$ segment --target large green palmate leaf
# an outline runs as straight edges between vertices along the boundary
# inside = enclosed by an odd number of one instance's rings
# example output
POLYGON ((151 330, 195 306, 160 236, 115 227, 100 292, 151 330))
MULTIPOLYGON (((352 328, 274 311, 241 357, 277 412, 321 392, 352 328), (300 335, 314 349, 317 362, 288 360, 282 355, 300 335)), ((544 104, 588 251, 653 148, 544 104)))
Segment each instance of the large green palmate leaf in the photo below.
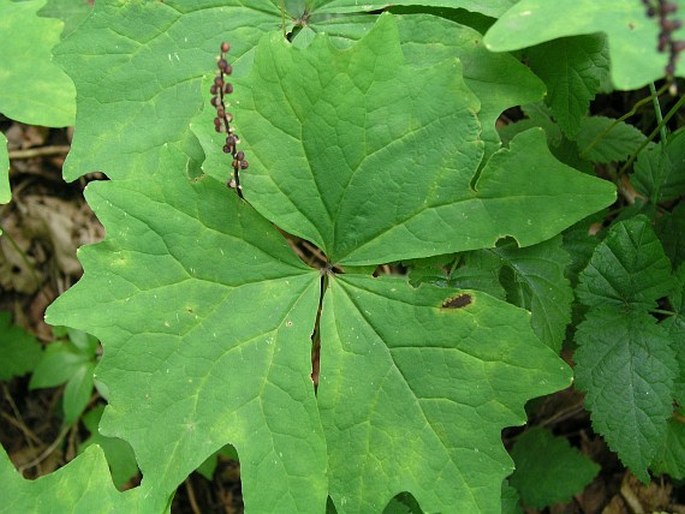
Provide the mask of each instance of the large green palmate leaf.
MULTIPOLYGON (((659 29, 658 17, 648 18, 644 3, 632 0, 613 0, 609 2, 598 2, 594 0, 561 0, 554 2, 543 0, 521 0, 502 16, 491 28, 485 36, 486 47, 494 51, 509 51, 532 46, 566 36, 582 35, 602 32, 608 35, 612 82, 619 89, 635 89, 664 77, 669 53, 659 53, 657 49, 659 29)), ((685 65, 681 59, 676 68, 676 76, 685 76, 685 65)), ((685 8, 685 0, 674 0, 679 7, 678 13, 682 13, 685 8)), ((674 40, 683 39, 683 28, 673 34, 674 40)))
POLYGON ((404 62, 395 25, 388 18, 352 49, 338 52, 323 38, 317 38, 306 52, 289 45, 276 35, 261 41, 255 70, 236 86, 236 105, 241 106, 235 122, 252 166, 243 179, 247 198, 260 213, 287 231, 316 243, 335 264, 363 265, 493 246, 500 237, 513 236, 523 247, 551 237, 577 219, 578 209, 596 210, 610 202, 613 186, 576 172, 555 160, 547 149, 542 130, 527 131, 514 139, 509 148, 496 152, 486 164, 474 188, 470 184, 481 161, 483 146, 478 137, 479 125, 474 113, 479 105, 461 79, 458 61, 446 62, 420 73, 404 62), (315 65, 316 61, 329 63, 325 68, 315 65), (427 242, 424 233, 432 234, 427 242))
POLYGON ((521 408, 529 387, 554 388, 564 384, 567 369, 551 352, 529 351, 541 345, 530 330, 529 319, 519 309, 481 293, 460 291, 456 296, 454 290, 425 285, 415 289, 407 285, 405 278, 391 277, 374 278, 345 275, 333 280, 324 302, 322 320, 321 373, 318 400, 329 453, 330 493, 340 512, 376 512, 399 491, 410 490, 426 512, 498 512, 501 480, 513 470, 500 442, 499 426, 520 423, 526 418, 521 408), (444 303, 454 297, 470 302, 462 307, 446 308, 444 303), (364 401, 350 402, 350 396, 364 401))
POLYGON ((51 50, 58 43, 63 24, 59 21, 39 17, 36 12, 45 5, 45 0, 33 0, 17 2, 3 0, 0 4, 0 37, 4 43, 0 55, 0 112, 6 116, 24 123, 58 127, 73 125, 75 113, 75 89, 71 80, 52 60, 51 50))
POLYGON ((220 183, 210 178, 192 184, 183 178, 183 156, 170 158, 166 181, 121 181, 88 189, 88 199, 110 232, 108 243, 84 249, 79 255, 89 278, 79 284, 50 312, 49 321, 86 328, 104 342, 106 355, 96 377, 108 386, 110 403, 101 423, 103 434, 127 440, 134 449, 147 484, 163 499, 211 454, 230 442, 240 453, 244 493, 247 504, 257 512, 318 512, 325 506, 326 478, 325 449, 310 376, 309 346, 319 295, 319 274, 303 266, 276 231, 220 183), (104 315, 115 311, 124 324, 108 322, 104 315), (89 289, 100 284, 105 287, 98 292, 89 289), (261 485, 269 482, 268 495, 261 485))
MULTIPOLYGON (((469 184, 480 162, 478 102, 462 81, 460 63, 446 61, 423 76, 402 55, 397 28, 391 16, 383 16, 369 35, 347 50, 337 50, 321 35, 301 51, 268 34, 258 44, 251 79, 237 77, 233 110, 251 165, 243 174, 246 203, 225 187, 227 164, 192 179, 187 172, 199 155, 196 147, 184 147, 193 110, 179 106, 183 67, 166 77, 175 103, 156 120, 163 125, 177 106, 169 141, 157 147, 163 131, 146 121, 134 134, 120 134, 126 150, 96 148, 88 157, 82 138, 75 163, 105 171, 114 181, 89 186, 87 198, 107 229, 107 240, 80 252, 85 277, 50 308, 47 320, 88 331, 102 341, 105 353, 95 374, 110 394, 100 431, 131 443, 144 477, 139 491, 147 512, 160 511, 185 477, 218 449, 232 443, 239 455, 247 512, 324 512, 329 493, 339 512, 380 511, 396 494, 408 490, 428 511, 499 512, 500 487, 512 466, 499 440, 502 427, 523 422, 525 400, 566 387, 570 379, 567 366, 533 335, 527 312, 480 292, 427 286, 412 288, 404 277, 374 279, 364 274, 327 275, 328 288, 322 291, 321 271, 308 268, 296 257, 274 225, 306 236, 321 223, 323 237, 311 237, 333 260, 347 250, 361 255, 344 263, 380 264, 389 259, 490 245, 503 235, 514 234, 525 245, 544 239, 613 200, 613 187, 558 164, 545 149, 542 132, 527 132, 489 160, 473 193, 469 184), (366 224, 378 230, 377 216, 387 225, 389 204, 400 211, 394 179, 414 181, 408 203, 422 190, 465 197, 481 209, 482 217, 462 226, 459 202, 446 204, 445 219, 435 226, 417 226, 413 234, 400 227, 387 253, 380 244, 362 255, 366 224), (275 215, 266 219, 249 204, 267 205, 270 197, 256 186, 268 178, 261 162, 270 148, 281 149, 272 171, 281 187, 294 189, 287 222, 275 215), (306 145, 314 170, 300 155, 301 144, 282 146, 282 142, 303 137, 281 103, 254 102, 258 92, 293 101, 293 109, 308 109, 307 96, 327 99, 309 112, 306 145), (369 147, 380 154, 353 188, 332 187, 346 178, 346 161, 336 160, 338 146, 346 157, 366 158, 369 147), (320 381, 317 397, 311 379, 311 342, 322 292, 320 381), (525 196, 531 177, 545 177, 535 196, 525 196), (325 124, 343 112, 338 138, 325 124), (315 88, 292 77, 330 78, 315 88), (358 220, 337 214, 356 207, 365 206, 358 220), (413 133, 424 135, 421 145, 406 145, 413 133), (405 173, 393 176, 381 155, 405 173), (321 222, 321 204, 335 214, 321 222), (348 121, 375 120, 368 128, 348 121), (446 124, 449 138, 434 128, 446 124), (525 218, 511 213, 526 209, 525 218), (380 213, 368 208, 375 201, 380 213)), ((123 31, 132 47, 122 53, 121 66, 137 78, 160 67, 152 57, 129 66, 130 54, 144 55, 132 42, 147 37, 152 47, 170 31, 150 30, 146 9, 172 9, 126 4, 125 15, 141 15, 110 30, 105 22, 116 13, 104 3, 73 34, 72 44, 100 23, 103 42, 123 31)), ((132 80, 120 69, 112 97, 132 97, 126 108, 140 105, 153 112, 160 107, 152 86, 123 94, 132 80), (153 94, 149 105, 137 95, 153 94)), ((84 98, 87 126, 97 114, 97 95, 84 98)), ((194 12, 167 20, 173 28, 208 13, 194 12)), ((216 162, 222 146, 203 148, 216 162)), ((132 119, 106 104, 118 121, 132 119)), ((97 134, 105 140, 113 128, 107 125, 97 134)), ((111 56, 94 64, 109 67, 111 56)), ((73 73, 81 69, 74 56, 73 73)))
MULTIPOLYGON (((329 491, 341 512, 356 512, 359 505, 380 510, 397 492, 407 489, 431 510, 445 510, 463 501, 465 512, 496 512, 501 479, 512 470, 498 437, 502 426, 524 422, 524 399, 566 386, 569 377, 567 367, 534 337, 525 312, 478 292, 470 292, 471 305, 460 310, 441 307, 454 290, 425 286, 415 290, 403 279, 344 276, 333 280, 323 308, 321 374, 318 408, 310 378, 309 344, 318 300, 319 272, 305 269, 273 228, 213 178, 197 182, 140 180, 90 186, 87 196, 109 231, 106 242, 79 252, 87 275, 50 310, 48 320, 87 328, 104 342, 106 352, 96 377, 107 385, 111 399, 100 429, 107 435, 123 438, 134 446, 151 504, 159 506, 185 476, 214 451, 230 441, 239 451, 246 506, 256 512, 322 512, 329 491), (369 405, 369 387, 383 394, 378 403, 369 405), (374 463, 386 459, 388 468, 380 475, 374 463), (368 426, 367 440, 355 433, 359 426, 368 426), (407 467, 406 452, 413 447, 412 466, 407 467), (438 463, 449 463, 448 469, 435 475, 438 463), (368 449, 350 452, 352 442, 368 449), (366 460, 362 474, 357 459, 366 460), (397 319, 407 320, 401 331, 397 319)), ((177 173, 182 176, 182 162, 176 162, 177 173)))

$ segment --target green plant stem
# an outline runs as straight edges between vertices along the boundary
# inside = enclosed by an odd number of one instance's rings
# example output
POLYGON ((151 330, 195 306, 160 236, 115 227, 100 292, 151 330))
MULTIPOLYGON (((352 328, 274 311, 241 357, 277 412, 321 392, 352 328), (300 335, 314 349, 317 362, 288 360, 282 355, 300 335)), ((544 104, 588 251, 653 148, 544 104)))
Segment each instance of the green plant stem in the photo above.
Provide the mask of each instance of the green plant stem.
POLYGON ((672 118, 685 103, 685 96, 682 96, 663 118, 660 124, 652 131, 648 137, 640 146, 619 171, 618 176, 622 176, 635 160, 639 154, 656 136, 660 132, 662 127, 672 118))
POLYGON ((635 103, 630 110, 616 120, 609 126, 595 137, 586 148, 582 150, 580 155, 584 158, 588 152, 612 130, 616 126, 630 117, 636 114, 637 110, 651 101, 658 101, 658 97, 665 93, 668 89, 668 85, 663 85, 658 91, 650 89, 651 94, 635 103))
POLYGON ((653 105, 657 122, 660 129, 660 136, 662 144, 666 144, 665 143, 667 136, 665 125, 663 122, 663 116, 661 111, 661 107, 654 83, 650 83, 649 88, 651 95, 653 105))
POLYGON ((653 309, 649 312, 653 314, 661 314, 670 316, 674 316, 677 314, 676 313, 670 310, 660 309, 653 309))

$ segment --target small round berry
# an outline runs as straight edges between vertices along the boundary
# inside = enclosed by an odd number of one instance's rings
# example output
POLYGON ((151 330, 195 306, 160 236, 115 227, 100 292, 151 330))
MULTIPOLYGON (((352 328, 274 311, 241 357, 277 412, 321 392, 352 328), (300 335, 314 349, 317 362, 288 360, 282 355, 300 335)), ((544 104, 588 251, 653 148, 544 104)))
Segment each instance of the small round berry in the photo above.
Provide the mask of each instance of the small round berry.
POLYGON ((218 93, 218 89, 216 84, 213 84, 210 89, 210 93, 213 95, 216 95, 218 93))
POLYGON ((222 42, 220 47, 220 51, 223 53, 226 53, 230 51, 230 47, 229 43, 225 42, 222 42))
POLYGON ((661 33, 659 36, 658 45, 657 50, 660 52, 664 52, 669 43, 670 37, 669 39, 669 34, 665 33, 661 33))
POLYGON ((231 94, 233 91, 233 85, 230 83, 226 83, 224 87, 224 93, 227 94, 231 94))
POLYGON ((210 102, 212 106, 217 107, 218 103, 219 103, 218 98, 217 96, 212 96, 210 102))
POLYGON ((224 145, 223 148, 223 152, 227 153, 228 154, 232 153, 232 150, 230 146, 228 145, 224 145))
POLYGON ((662 15, 672 14, 678 10, 678 5, 672 2, 665 2, 661 5, 660 10, 662 15))
POLYGON ((224 71, 225 67, 229 64, 228 63, 224 58, 220 58, 218 62, 218 68, 222 71, 224 71))
POLYGON ((219 76, 216 76, 214 80, 214 84, 218 87, 223 87, 224 83, 223 78, 219 76))
POLYGON ((249 166, 249 164, 247 160, 242 160, 240 163, 240 168, 243 169, 243 170, 248 168, 249 166))
POLYGON ((679 41, 674 41, 671 46, 671 49, 672 53, 679 53, 685 50, 685 40, 677 40, 679 41))
POLYGON ((245 156, 243 151, 238 151, 236 155, 236 159, 239 159, 237 160, 242 161, 243 160, 245 156))
POLYGON ((225 116, 225 112, 224 110, 220 105, 217 109, 217 116, 220 118, 224 118, 225 116))
POLYGON ((661 26, 664 32, 672 32, 682 27, 682 20, 675 20, 661 19, 661 26))
POLYGON ((222 70, 225 74, 229 75, 232 74, 232 67, 230 64, 226 63, 226 64, 222 70))

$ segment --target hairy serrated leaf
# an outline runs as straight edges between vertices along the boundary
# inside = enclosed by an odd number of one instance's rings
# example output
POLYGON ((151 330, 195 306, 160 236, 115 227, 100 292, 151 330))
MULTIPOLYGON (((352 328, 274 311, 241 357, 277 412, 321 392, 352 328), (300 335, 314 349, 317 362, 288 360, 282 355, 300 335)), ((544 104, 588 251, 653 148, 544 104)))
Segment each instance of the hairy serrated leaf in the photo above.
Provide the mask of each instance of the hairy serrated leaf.
POLYGON ((656 231, 663 245, 664 251, 671 261, 674 267, 679 267, 685 260, 685 203, 680 202, 671 212, 666 212, 656 220, 656 231))
POLYGON ((547 84, 548 94, 546 101, 551 108, 559 127, 569 136, 575 136, 581 128, 581 121, 587 112, 591 101, 600 90, 600 85, 608 78, 609 68, 608 49, 605 38, 601 34, 561 38, 530 48, 527 54, 531 68, 547 84))
POLYGON ((493 252, 514 272, 513 282, 508 285, 508 296, 514 303, 531 311, 532 315, 531 323, 536 334, 545 344, 557 352, 561 351, 561 346, 565 336, 566 325, 571 321, 571 305, 573 301, 573 294, 569 282, 565 276, 566 267, 570 264, 570 256, 562 247, 562 237, 558 236, 547 241, 525 248, 519 248, 509 245, 496 248, 493 252))
POLYGON ((674 385, 674 400, 681 406, 685 406, 685 344, 682 343, 685 341, 685 265, 681 265, 674 275, 676 284, 673 291, 669 297, 669 302, 674 311, 674 314, 665 319, 662 324, 666 329, 671 337, 672 341, 672 348, 674 349, 679 369, 674 385))
POLYGON ((668 422, 667 433, 658 449, 651 468, 655 473, 662 474, 667 474, 674 479, 681 480, 685 477, 685 424, 681 419, 673 419, 668 422))
POLYGON ((588 306, 599 307, 608 304, 619 306, 628 306, 646 310, 654 307, 658 298, 665 296, 672 290, 671 265, 664 252, 660 242, 651 226, 649 219, 644 216, 637 216, 613 225, 606 237, 595 249, 588 265, 581 273, 576 293, 581 302, 588 306))
POLYGON ((667 422, 672 413, 673 384, 678 368, 668 332, 646 313, 633 310, 622 310, 617 307, 609 307, 591 309, 577 329, 576 337, 579 347, 574 356, 577 387, 586 393, 585 403, 591 414, 594 430, 603 436, 611 449, 617 452, 621 460, 641 480, 646 482, 649 478, 647 469, 666 435, 667 422))
POLYGON ((580 129, 576 137, 576 141, 582 157, 597 163, 605 163, 625 160, 640 147, 647 137, 637 128, 624 122, 601 116, 593 116, 582 119, 580 123, 580 129))
POLYGON ((599 472, 600 466, 576 449, 571 447, 567 439, 553 436, 551 432, 539 426, 526 431, 517 438, 511 452, 516 468, 509 481, 518 492, 524 505, 539 509, 558 503, 567 502, 572 496, 580 493, 599 472))
POLYGON ((651 145, 641 152, 636 160, 634 173, 631 177, 631 182, 637 191, 641 193, 654 203, 673 199, 685 193, 685 138, 685 130, 682 129, 670 135, 668 140, 665 144, 651 145))

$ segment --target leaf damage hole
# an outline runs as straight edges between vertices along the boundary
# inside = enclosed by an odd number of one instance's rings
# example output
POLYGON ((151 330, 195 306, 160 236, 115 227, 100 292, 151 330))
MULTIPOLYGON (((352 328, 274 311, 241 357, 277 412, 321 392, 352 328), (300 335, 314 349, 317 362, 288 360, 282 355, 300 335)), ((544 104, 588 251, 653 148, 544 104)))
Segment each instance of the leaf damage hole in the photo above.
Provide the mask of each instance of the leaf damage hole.
POLYGON ((442 304, 442 308, 449 309, 456 309, 465 307, 472 303, 472 295, 464 293, 446 299, 442 304))

